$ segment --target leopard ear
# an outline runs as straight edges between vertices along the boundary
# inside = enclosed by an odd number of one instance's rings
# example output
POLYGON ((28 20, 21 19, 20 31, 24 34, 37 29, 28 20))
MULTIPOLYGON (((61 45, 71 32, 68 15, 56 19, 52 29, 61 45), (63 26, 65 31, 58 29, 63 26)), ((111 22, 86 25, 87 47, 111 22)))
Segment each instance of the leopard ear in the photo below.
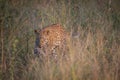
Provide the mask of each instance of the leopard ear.
POLYGON ((34 30, 35 34, 37 34, 41 31, 38 30, 34 30))

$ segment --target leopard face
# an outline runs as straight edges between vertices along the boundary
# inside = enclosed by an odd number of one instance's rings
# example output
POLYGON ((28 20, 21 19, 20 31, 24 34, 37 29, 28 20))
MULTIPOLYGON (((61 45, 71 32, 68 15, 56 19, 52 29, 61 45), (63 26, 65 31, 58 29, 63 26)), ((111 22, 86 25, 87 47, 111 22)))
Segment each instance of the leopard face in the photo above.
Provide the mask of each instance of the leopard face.
POLYGON ((69 35, 65 30, 60 24, 54 24, 49 26, 48 26, 40 30, 35 30, 36 37, 35 46, 34 53, 37 54, 48 54, 55 53, 56 49, 63 49, 66 45, 67 40, 69 35))

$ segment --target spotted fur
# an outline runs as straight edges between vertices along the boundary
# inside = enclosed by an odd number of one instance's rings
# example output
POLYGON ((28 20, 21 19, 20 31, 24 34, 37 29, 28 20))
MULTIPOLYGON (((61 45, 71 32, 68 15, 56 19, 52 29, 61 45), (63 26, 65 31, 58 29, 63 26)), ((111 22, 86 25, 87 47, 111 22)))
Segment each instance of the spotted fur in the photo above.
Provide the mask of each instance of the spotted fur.
POLYGON ((35 30, 36 35, 35 50, 34 52, 37 54, 41 54, 45 55, 48 54, 46 55, 50 54, 50 55, 54 53, 55 54, 57 54, 56 51, 57 50, 65 51, 63 50, 67 48, 64 47, 66 47, 69 35, 67 31, 65 31, 65 29, 59 24, 54 24, 49 26, 48 26, 40 30, 35 30))

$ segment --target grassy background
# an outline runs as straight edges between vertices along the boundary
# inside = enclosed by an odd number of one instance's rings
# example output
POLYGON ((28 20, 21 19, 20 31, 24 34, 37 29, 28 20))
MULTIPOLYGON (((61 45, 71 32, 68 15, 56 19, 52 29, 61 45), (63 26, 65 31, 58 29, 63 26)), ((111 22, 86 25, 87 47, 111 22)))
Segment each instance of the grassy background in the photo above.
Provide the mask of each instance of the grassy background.
POLYGON ((4 0, 0 0, 0 56, 0 80, 119 80, 120 78, 120 23, 120 9, 119 0, 58 0, 4 0), (71 42, 69 46, 70 51, 65 54, 69 54, 69 60, 61 60, 56 64, 52 62, 46 62, 43 66, 40 62, 39 59, 35 58, 33 53, 34 45, 35 38, 34 29, 42 28, 48 25, 54 24, 59 22, 71 35, 71 42))

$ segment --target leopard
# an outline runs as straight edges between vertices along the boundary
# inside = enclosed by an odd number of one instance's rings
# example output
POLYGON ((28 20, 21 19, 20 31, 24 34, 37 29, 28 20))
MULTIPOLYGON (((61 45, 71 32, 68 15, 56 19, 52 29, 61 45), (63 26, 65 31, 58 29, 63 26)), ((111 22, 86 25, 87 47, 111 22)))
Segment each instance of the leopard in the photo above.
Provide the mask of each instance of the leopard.
POLYGON ((34 30, 36 36, 35 43, 34 54, 45 56, 51 55, 49 56, 54 56, 55 59, 57 57, 55 56, 61 55, 63 56, 68 53, 65 52, 68 50, 68 43, 70 39, 70 35, 61 24, 54 24, 47 26, 42 29, 38 29, 34 30))

